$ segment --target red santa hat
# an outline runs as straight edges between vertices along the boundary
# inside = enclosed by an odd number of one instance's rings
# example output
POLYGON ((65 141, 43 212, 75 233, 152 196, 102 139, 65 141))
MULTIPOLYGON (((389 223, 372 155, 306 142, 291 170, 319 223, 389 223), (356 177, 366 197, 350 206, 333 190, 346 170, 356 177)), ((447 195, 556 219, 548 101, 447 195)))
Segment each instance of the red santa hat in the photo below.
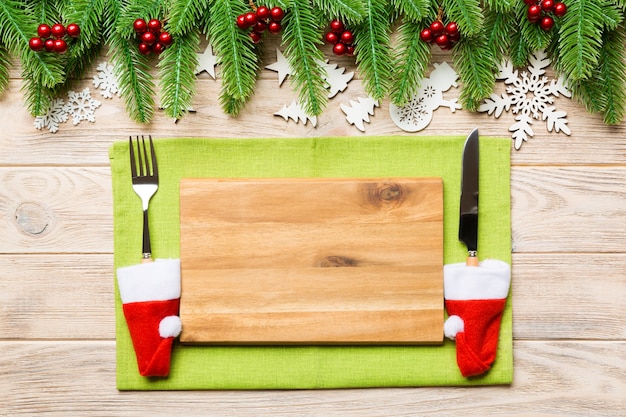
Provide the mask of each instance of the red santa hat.
POLYGON ((139 371, 142 376, 165 376, 169 375, 171 351, 174 338, 180 334, 182 327, 178 314, 181 289, 180 278, 180 259, 162 260, 158 258, 155 262, 145 263, 119 268, 117 272, 118 286, 123 306, 123 310, 129 330, 136 355, 139 371))
POLYGON ((502 313, 505 306, 511 280, 510 265, 505 262, 497 260, 485 260, 477 266, 468 266, 464 263, 444 265, 444 291, 445 305, 449 316, 444 325, 444 333, 446 337, 456 341, 457 363, 462 375, 466 377, 479 375, 489 370, 495 359, 497 349, 502 313))

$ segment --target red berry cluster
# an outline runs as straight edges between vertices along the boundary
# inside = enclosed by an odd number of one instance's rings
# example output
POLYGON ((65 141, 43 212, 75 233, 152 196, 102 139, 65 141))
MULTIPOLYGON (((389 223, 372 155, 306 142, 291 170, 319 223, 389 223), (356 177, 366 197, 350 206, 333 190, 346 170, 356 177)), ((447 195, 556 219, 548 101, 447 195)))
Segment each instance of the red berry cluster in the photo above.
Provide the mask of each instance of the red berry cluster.
POLYGON ((553 0, 523 0, 528 6, 527 17, 530 22, 539 24, 542 29, 548 31, 554 26, 554 18, 549 14, 553 14, 558 17, 561 17, 565 15, 567 11, 567 7, 564 3, 553 0))
POLYGON ((445 25, 440 18, 431 23, 430 26, 422 30, 420 34, 420 39, 425 42, 431 43, 435 43, 443 50, 449 50, 460 38, 460 33, 456 22, 452 21, 445 25))
POLYGON ((30 49, 37 52, 41 51, 45 49, 48 52, 65 53, 68 48, 68 44, 64 38, 67 36, 71 38, 77 38, 80 34, 80 29, 79 25, 72 23, 66 27, 60 23, 56 23, 52 27, 46 24, 39 24, 37 31, 38 37, 34 37, 30 39, 29 44, 30 49))
POLYGON ((327 43, 333 45, 333 53, 339 56, 343 55, 354 56, 354 35, 351 31, 346 29, 344 24, 338 20, 332 20, 330 23, 330 31, 325 34, 325 39, 327 43))
POLYGON ((258 6, 256 10, 239 15, 236 20, 236 25, 243 30, 253 28, 249 35, 255 45, 262 41, 262 35, 266 30, 274 35, 278 33, 282 30, 281 22, 285 14, 281 7, 277 7, 269 8, 265 6, 258 6))
POLYGON ((138 40, 139 42, 138 49, 141 54, 146 55, 152 53, 159 54, 165 50, 173 41, 171 34, 162 30, 163 25, 161 21, 157 19, 150 19, 147 23, 143 18, 139 18, 134 21, 133 26, 134 30, 137 34, 138 40))

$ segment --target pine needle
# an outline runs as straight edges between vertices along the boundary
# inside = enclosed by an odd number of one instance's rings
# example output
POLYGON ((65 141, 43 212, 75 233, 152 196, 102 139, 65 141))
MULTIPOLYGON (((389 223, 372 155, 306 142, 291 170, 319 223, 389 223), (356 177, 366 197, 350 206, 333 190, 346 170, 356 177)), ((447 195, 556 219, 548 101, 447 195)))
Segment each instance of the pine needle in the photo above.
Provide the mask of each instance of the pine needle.
POLYGON ((161 95, 161 104, 168 116, 179 120, 191 107, 195 89, 196 76, 194 71, 198 62, 196 52, 199 42, 199 34, 197 30, 190 30, 186 35, 174 37, 174 42, 160 55, 161 59, 158 65, 160 77, 161 95))
POLYGON ((419 92, 421 82, 426 72, 431 55, 431 46, 420 39, 420 35, 423 25, 405 22, 398 27, 398 43, 395 56, 393 87, 391 94, 391 99, 394 104, 398 106, 403 106, 413 98, 419 92))
POLYGON ((424 19, 429 17, 433 19, 435 15, 432 12, 431 2, 428 0, 391 0, 391 4, 398 14, 402 15, 407 22, 419 23, 424 19))
POLYGON ((495 86, 495 68, 496 68, 490 48, 484 36, 470 38, 463 38, 457 43, 453 50, 453 55, 455 66, 459 75, 460 80, 463 86, 460 96, 460 100, 464 108, 472 111, 476 111, 482 100, 490 95, 495 86))
POLYGON ((8 86, 9 80, 9 74, 10 58, 9 51, 3 46, 5 45, 0 44, 0 95, 4 92, 8 86))
POLYGON ((611 125, 619 124, 623 121, 626 113, 626 62, 620 52, 626 44, 626 33, 622 27, 614 31, 605 32, 603 39, 603 43, 600 55, 599 79, 601 82, 603 95, 602 106, 602 111, 605 123, 611 125))
POLYGON ((462 36, 475 36, 481 32, 483 25, 484 18, 481 9, 479 0, 442 0, 442 7, 449 21, 456 21, 462 36))
POLYGON ((327 19, 338 19, 349 26, 357 24, 362 20, 366 13, 366 8, 363 0, 312 0, 312 7, 319 9, 327 19))
POLYGON ((285 55, 292 70, 291 82, 298 93, 298 97, 301 105, 309 116, 315 116, 321 114, 327 104, 328 98, 324 79, 325 69, 320 65, 323 61, 324 57, 318 46, 321 42, 321 31, 316 22, 316 16, 308 0, 292 0, 291 7, 283 20, 284 25, 283 32, 283 42, 286 46, 285 55))

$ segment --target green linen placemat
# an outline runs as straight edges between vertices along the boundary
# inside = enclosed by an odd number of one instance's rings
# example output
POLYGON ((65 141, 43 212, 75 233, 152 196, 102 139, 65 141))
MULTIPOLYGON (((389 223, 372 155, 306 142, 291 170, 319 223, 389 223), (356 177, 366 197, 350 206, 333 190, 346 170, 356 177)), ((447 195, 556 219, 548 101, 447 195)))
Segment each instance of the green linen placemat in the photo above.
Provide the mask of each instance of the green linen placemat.
MULTIPOLYGON (((160 258, 178 258, 180 253, 179 204, 179 180, 186 177, 231 178, 306 178, 317 177, 342 178, 441 177, 444 182, 444 263, 463 262, 467 251, 457 238, 462 152, 465 137, 355 137, 276 139, 155 139, 155 146, 159 161, 160 187, 150 204, 150 222, 153 256, 160 258)), ((511 301, 507 302, 503 317, 496 361, 491 370, 483 376, 467 379, 462 377, 457 367, 454 342, 447 340, 441 346, 184 346, 174 343, 170 375, 166 378, 144 378, 139 375, 133 348, 123 314, 116 282, 117 388, 123 390, 262 389, 344 388, 508 384, 513 380, 511 301)), ((479 245, 481 258, 495 258, 511 263, 510 196, 510 140, 482 137, 480 143, 480 216, 479 245)), ((138 263, 141 255, 142 219, 140 200, 132 190, 127 142, 117 142, 110 148, 114 218, 114 268, 138 263)))

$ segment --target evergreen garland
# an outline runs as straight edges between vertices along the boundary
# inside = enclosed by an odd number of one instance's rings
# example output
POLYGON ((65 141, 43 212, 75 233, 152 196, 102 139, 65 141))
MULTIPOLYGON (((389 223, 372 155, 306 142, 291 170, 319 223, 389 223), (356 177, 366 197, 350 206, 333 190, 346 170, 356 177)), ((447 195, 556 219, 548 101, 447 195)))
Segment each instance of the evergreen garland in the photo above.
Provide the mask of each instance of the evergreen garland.
POLYGON ((430 63, 432 45, 421 41, 419 32, 437 18, 457 22, 462 38, 452 46, 451 54, 462 85, 460 100, 465 109, 476 110, 481 101, 493 92, 498 63, 507 58, 517 67, 525 66, 531 53, 538 49, 547 49, 557 75, 563 75, 575 97, 588 111, 601 113, 606 124, 622 123, 626 114, 626 0, 564 0, 569 11, 547 32, 527 19, 527 5, 521 0, 272 0, 265 2, 258 0, 1 0, 0 5, 0 93, 7 89, 11 61, 20 60, 25 104, 33 115, 44 115, 54 97, 71 86, 72 80, 82 78, 106 46, 115 70, 128 114, 137 122, 148 123, 152 119, 157 99, 155 79, 159 78, 158 101, 168 116, 179 119, 190 109, 197 84, 194 72, 202 34, 206 36, 218 59, 222 86, 217 100, 226 114, 237 115, 254 94, 256 82, 262 66, 263 43, 255 45, 246 32, 234 25, 236 17, 260 5, 282 7, 285 12, 280 36, 284 53, 291 67, 291 83, 308 114, 319 115, 327 104, 324 65, 326 58, 320 48, 324 28, 331 19, 340 19, 355 35, 355 61, 366 92, 375 99, 389 98, 396 105, 406 104, 418 91, 430 63), (82 35, 72 42, 66 54, 38 53, 29 49, 28 43, 40 23, 58 23, 79 23, 82 35), (137 18, 162 20, 175 41, 160 56, 139 54, 132 22, 137 18))

